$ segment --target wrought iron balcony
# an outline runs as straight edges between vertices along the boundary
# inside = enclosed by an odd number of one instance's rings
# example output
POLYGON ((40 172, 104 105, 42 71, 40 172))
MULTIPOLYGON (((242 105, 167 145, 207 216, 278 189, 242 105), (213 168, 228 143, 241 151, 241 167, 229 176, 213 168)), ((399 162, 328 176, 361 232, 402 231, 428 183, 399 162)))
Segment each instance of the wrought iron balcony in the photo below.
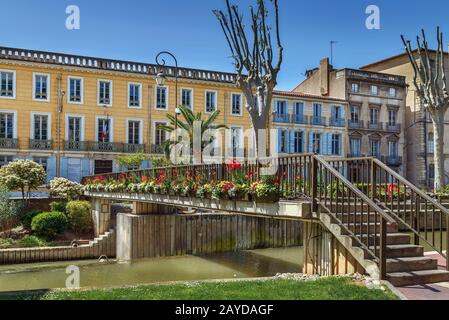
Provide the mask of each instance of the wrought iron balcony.
POLYGON ((387 124, 386 127, 386 131, 391 132, 400 133, 401 131, 401 125, 399 124, 387 124))
POLYGON ((141 144, 125 144, 124 147, 124 152, 127 153, 141 153, 145 152, 145 145, 141 144))
POLYGON ((390 166, 399 166, 401 165, 403 161, 402 157, 397 156, 393 155, 394 156, 387 156, 386 159, 386 164, 390 166))
POLYGON ((330 126, 337 127, 344 127, 345 125, 345 119, 341 118, 331 118, 329 122, 330 124, 330 126))
POLYGON ((369 122, 367 125, 367 129, 372 130, 379 130, 377 131, 383 130, 383 123, 377 122, 379 123, 373 123, 369 122))
POLYGON ((301 124, 305 125, 309 123, 308 117, 303 115, 298 114, 294 114, 293 116, 292 114, 292 122, 295 124, 301 124))
POLYGON ((347 154, 347 158, 362 158, 366 157, 366 155, 358 153, 350 153, 352 154, 347 154))
POLYGON ((88 147, 86 142, 82 141, 65 141, 64 144, 64 150, 69 151, 87 151, 88 147))
POLYGON ((17 149, 19 148, 19 144, 18 139, 2 138, 0 138, 0 149, 17 149))
POLYGON ((360 120, 358 121, 348 120, 348 128, 353 129, 362 129, 364 126, 364 122, 360 120))
POLYGON ((124 151, 124 148, 122 143, 104 142, 92 142, 91 141, 89 150, 96 152, 109 152, 120 153, 124 151))
POLYGON ((273 116, 273 122, 280 123, 290 123, 290 115, 288 114, 284 114, 274 113, 273 116))
POLYGON ((163 145, 157 145, 153 144, 152 146, 151 144, 151 151, 150 153, 152 154, 161 155, 165 154, 165 149, 163 145))
POLYGON ((29 142, 29 148, 35 150, 53 150, 53 144, 52 140, 42 140, 30 139, 29 142))
POLYGON ((312 125, 325 126, 326 124, 326 119, 323 117, 318 117, 314 116, 310 118, 310 124, 312 125))

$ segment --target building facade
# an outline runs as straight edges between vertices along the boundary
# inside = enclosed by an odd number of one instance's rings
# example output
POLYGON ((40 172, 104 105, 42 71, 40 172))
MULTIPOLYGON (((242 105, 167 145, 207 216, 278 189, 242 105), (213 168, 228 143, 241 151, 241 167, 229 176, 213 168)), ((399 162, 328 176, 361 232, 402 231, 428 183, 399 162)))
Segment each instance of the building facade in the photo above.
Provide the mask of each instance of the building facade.
POLYGON ((405 102, 407 91, 405 78, 401 76, 351 69, 334 70, 327 59, 322 59, 319 68, 307 72, 307 79, 293 91, 309 94, 319 94, 325 97, 332 97, 348 101, 348 112, 346 113, 345 124, 347 135, 346 143, 347 157, 375 157, 387 164, 399 173, 403 174, 406 169, 406 160, 404 127, 405 121, 405 102))
MULTIPOLYGON (((433 125, 430 116, 423 106, 417 93, 413 82, 414 76, 414 71, 406 53, 382 60, 363 67, 361 68, 366 71, 383 72, 398 75, 405 77, 407 82, 408 90, 406 97, 406 116, 405 131, 407 139, 407 159, 408 163, 407 178, 416 185, 423 187, 433 188, 435 171, 434 162, 434 150, 433 125)), ((444 139, 445 145, 444 151, 445 161, 445 175, 446 183, 449 183, 449 136, 445 135, 444 139)), ((449 115, 446 113, 445 122, 445 131, 449 130, 449 115)), ((446 72, 449 73, 449 57, 445 53, 446 65, 446 72)), ((435 51, 430 54, 435 56, 435 51)))
MULTIPOLYGON (((227 156, 236 157, 247 155, 248 140, 245 135, 251 124, 242 93, 235 87, 235 74, 184 68, 178 70, 178 92, 175 92, 175 68, 166 66, 164 71, 168 78, 164 87, 157 86, 155 76, 161 69, 156 65, 48 52, 9 48, 0 48, 0 166, 17 159, 31 159, 43 165, 47 171, 48 181, 59 175, 78 182, 84 176, 136 168, 121 168, 116 159, 119 154, 142 152, 154 155, 164 154, 162 146, 169 136, 158 125, 168 123, 167 114, 174 114, 177 102, 205 115, 221 110, 217 123, 224 124, 231 130, 222 138, 222 146, 227 156)), ((342 118, 346 113, 347 106, 343 100, 325 97, 285 92, 276 92, 273 101, 273 125, 277 130, 279 153, 302 153, 314 151, 327 155, 344 156, 346 143, 342 118)), ((149 161, 144 161, 142 168, 150 166, 149 161)))

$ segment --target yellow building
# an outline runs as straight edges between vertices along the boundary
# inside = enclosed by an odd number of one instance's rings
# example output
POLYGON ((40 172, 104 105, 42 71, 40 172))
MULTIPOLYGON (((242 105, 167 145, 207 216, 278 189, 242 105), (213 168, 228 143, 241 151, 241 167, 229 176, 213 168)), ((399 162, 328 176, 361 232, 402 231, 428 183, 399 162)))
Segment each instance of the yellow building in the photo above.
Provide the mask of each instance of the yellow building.
MULTIPOLYGON (((221 111, 218 122, 227 125, 231 130, 230 140, 223 143, 234 150, 243 150, 245 145, 244 132, 251 127, 243 96, 235 86, 235 74, 183 68, 178 69, 178 92, 175 92, 175 68, 165 67, 164 71, 169 78, 164 87, 158 87, 154 78, 160 68, 155 65, 72 55, 11 48, 0 48, 0 166, 17 158, 29 158, 41 163, 47 170, 49 180, 56 176, 62 176, 77 181, 83 176, 121 170, 116 160, 118 154, 142 151, 151 154, 160 154, 167 135, 158 128, 158 124, 167 122, 166 113, 175 114, 177 94, 179 104, 190 106, 194 112, 210 113, 217 109, 221 111)), ((311 151, 343 156, 346 136, 344 127, 347 104, 342 100, 276 91, 273 103, 273 126, 278 129, 279 149, 280 153, 299 153, 311 151), (333 108, 338 107, 340 111, 334 115, 333 108), (321 111, 314 116, 313 109, 321 111)), ((142 167, 149 167, 148 160, 142 167)))

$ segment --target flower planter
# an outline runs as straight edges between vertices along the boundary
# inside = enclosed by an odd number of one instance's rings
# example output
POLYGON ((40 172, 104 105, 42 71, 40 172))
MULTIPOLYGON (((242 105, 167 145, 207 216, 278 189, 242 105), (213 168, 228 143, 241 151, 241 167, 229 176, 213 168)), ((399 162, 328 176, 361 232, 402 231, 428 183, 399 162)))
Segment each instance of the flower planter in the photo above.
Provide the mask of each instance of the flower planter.
POLYGON ((255 195, 252 195, 251 197, 253 202, 260 203, 274 203, 279 202, 280 198, 280 195, 278 194, 270 194, 263 197, 259 197, 255 195))

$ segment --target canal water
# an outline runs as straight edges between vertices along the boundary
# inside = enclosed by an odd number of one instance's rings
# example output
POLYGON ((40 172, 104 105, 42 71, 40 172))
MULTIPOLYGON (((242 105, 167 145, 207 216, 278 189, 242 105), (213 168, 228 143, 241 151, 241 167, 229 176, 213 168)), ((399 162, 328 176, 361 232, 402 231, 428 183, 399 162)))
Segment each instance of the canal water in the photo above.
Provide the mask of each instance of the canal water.
POLYGON ((273 276, 279 273, 302 273, 303 257, 303 249, 299 247, 294 248, 254 250, 202 256, 188 256, 140 260, 129 263, 121 263, 101 264, 95 261, 79 261, 9 266, 0 266, 0 292, 64 288, 67 276, 66 271, 68 266, 78 266, 80 270, 80 280, 82 288, 101 288, 147 284, 162 282, 241 278, 264 277, 273 276))

